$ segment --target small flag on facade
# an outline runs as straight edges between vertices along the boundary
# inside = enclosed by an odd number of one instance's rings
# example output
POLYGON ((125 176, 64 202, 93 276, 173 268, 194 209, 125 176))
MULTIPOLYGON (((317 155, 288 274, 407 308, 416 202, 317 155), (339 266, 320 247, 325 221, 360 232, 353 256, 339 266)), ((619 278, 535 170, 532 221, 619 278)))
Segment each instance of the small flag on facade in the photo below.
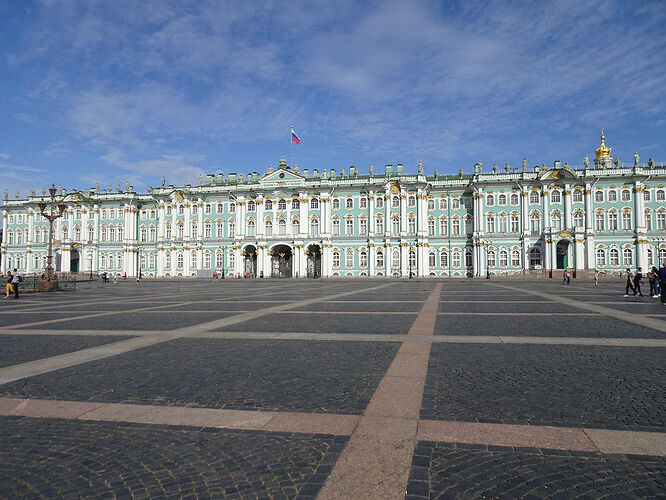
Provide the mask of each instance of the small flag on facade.
POLYGON ((292 128, 291 131, 291 137, 292 141, 297 143, 298 144, 302 143, 300 139, 292 128))

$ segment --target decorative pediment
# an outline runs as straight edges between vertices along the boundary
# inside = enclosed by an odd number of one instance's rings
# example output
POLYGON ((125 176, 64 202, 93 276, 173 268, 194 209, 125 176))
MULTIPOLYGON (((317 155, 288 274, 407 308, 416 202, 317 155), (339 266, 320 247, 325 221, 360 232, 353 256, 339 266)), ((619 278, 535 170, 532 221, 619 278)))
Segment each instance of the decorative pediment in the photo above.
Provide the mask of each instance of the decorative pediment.
POLYGON ((299 186, 304 184, 305 177, 293 171, 283 169, 279 169, 273 172, 265 174, 258 182, 264 187, 289 186, 299 186))
POLYGON ((577 174, 569 167, 565 166, 565 167, 547 170, 543 171, 539 176, 539 180, 552 180, 556 181, 563 180, 574 180, 578 178, 577 174))
POLYGON ((63 201, 65 203, 75 203, 86 202, 91 201, 89 197, 80 192, 73 191, 68 194, 64 196, 63 201))

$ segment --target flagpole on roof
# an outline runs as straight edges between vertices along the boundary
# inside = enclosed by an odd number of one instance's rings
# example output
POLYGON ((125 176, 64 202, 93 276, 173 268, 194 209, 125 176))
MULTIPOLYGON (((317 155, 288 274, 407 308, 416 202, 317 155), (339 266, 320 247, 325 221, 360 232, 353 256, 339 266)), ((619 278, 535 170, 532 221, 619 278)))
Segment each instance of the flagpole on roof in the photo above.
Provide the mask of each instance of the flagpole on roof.
POLYGON ((289 138, 290 146, 290 166, 293 170, 293 135, 292 137, 293 131, 293 126, 294 125, 290 126, 290 134, 289 138))

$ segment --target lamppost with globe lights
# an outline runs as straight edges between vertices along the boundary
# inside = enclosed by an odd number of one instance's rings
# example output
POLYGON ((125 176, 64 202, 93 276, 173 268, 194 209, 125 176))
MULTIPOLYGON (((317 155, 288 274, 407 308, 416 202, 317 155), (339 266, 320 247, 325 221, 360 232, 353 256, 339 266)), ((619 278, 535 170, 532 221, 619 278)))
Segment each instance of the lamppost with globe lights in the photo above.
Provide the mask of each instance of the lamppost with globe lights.
MULTIPOLYGON (((39 203, 40 214, 49 221, 49 232, 48 249, 46 273, 46 281, 49 282, 53 281, 52 253, 53 237, 53 222, 63 216, 66 206, 63 202, 58 203, 55 198, 56 193, 56 189, 53 183, 49 189, 50 201, 45 201, 42 199, 39 203)), ((48 289, 53 287, 44 287, 48 289)))

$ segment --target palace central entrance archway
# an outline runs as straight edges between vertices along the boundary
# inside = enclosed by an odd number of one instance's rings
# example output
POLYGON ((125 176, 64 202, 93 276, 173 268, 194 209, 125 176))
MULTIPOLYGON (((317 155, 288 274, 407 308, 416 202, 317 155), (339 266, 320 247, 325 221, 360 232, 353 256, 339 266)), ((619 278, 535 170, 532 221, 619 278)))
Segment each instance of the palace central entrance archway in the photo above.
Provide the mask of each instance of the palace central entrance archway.
POLYGON ((292 277, 293 266, 292 251, 288 245, 276 245, 271 252, 271 277, 282 278, 287 278, 292 277))
POLYGON ((244 262, 243 269, 245 274, 248 278, 252 277, 256 277, 257 265, 257 251, 256 247, 252 245, 248 245, 244 250, 242 254, 244 258, 244 262))
POLYGON ((557 258, 556 263, 557 269, 567 269, 569 266, 569 248, 570 244, 568 240, 561 240, 557 243, 556 250, 556 256, 557 258))
POLYGON ((321 246, 314 244, 308 246, 306 253, 307 257, 307 278, 319 278, 321 275, 321 246))
POLYGON ((79 272, 79 268, 80 256, 79 251, 75 249, 73 249, 70 253, 70 272, 74 273, 78 273, 79 272))

